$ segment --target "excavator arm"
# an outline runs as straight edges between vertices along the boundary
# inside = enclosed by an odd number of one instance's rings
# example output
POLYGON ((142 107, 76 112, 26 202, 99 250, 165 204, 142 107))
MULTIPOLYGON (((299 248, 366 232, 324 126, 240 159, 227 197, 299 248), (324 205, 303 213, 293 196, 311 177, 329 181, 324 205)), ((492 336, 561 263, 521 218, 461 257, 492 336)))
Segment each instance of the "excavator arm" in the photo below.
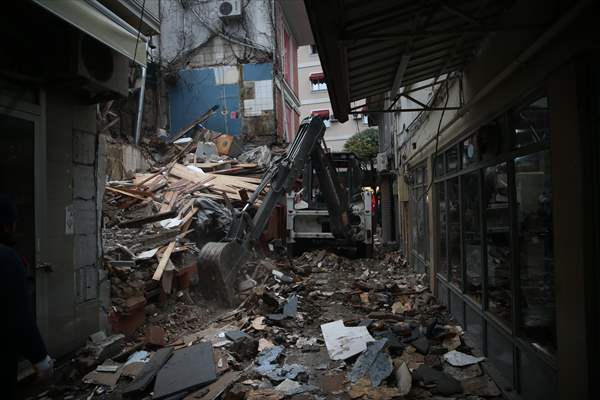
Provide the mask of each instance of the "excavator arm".
POLYGON ((286 154, 271 165, 256 190, 241 210, 234 215, 232 225, 226 238, 220 242, 209 242, 202 247, 198 260, 198 267, 202 278, 209 281, 207 287, 212 288, 215 296, 230 304, 234 303, 235 299, 232 283, 238 268, 244 264, 250 252, 252 243, 260 238, 273 210, 279 201, 292 187, 297 177, 301 174, 310 156, 314 159, 320 182, 337 234, 344 235, 348 224, 348 213, 344 205, 348 202, 343 198, 346 196, 330 158, 325 152, 321 144, 325 130, 325 125, 320 117, 316 116, 303 121, 294 139, 288 148, 286 154), (257 202, 259 196, 267 187, 269 188, 255 214, 251 218, 250 211, 257 202))

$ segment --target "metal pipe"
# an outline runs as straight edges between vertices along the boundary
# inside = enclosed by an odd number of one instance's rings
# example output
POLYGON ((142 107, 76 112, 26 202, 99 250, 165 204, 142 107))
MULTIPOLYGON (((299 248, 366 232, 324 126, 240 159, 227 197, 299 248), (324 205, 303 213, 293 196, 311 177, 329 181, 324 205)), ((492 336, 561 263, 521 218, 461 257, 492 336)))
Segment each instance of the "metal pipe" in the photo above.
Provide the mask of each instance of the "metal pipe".
MULTIPOLYGON (((470 99, 439 132, 440 135, 452 126, 456 122, 478 102, 490 93, 523 64, 536 54, 539 50, 564 29, 588 6, 594 3, 590 0, 581 0, 574 6, 546 31, 505 68, 489 80, 487 84, 470 99)), ((408 163, 436 139, 432 137, 417 151, 414 152, 404 163, 408 163)))
POLYGON ((145 90, 147 69, 145 66, 141 66, 141 85, 139 93, 138 102, 138 108, 136 124, 135 133, 135 144, 138 145, 139 143, 143 119, 144 103, 145 90))

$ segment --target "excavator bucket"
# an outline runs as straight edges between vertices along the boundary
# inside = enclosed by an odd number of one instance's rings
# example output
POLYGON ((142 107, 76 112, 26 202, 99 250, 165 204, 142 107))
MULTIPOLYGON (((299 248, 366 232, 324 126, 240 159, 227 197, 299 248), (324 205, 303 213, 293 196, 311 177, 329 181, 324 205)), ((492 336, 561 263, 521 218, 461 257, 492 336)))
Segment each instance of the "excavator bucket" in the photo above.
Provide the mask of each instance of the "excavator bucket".
POLYGON ((238 242, 233 241, 231 242, 210 242, 205 244, 201 250, 198 259, 198 268, 201 285, 205 285, 208 292, 225 304, 232 306, 236 304, 236 298, 234 289, 236 273, 239 268, 243 265, 247 258, 248 252, 246 248, 238 242))

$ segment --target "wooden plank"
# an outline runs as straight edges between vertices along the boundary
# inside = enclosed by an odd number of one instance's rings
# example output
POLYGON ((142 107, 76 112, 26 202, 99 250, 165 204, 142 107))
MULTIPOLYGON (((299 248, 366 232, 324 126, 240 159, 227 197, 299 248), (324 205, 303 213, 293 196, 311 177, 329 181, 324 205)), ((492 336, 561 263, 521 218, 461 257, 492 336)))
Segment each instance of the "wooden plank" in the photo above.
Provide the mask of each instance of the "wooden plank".
POLYGON ((178 212, 172 211, 155 214, 145 217, 138 218, 128 221, 123 222, 118 225, 122 228, 134 227, 138 227, 148 223, 160 221, 167 219, 176 217, 178 212))
POLYGON ((165 251, 162 255, 159 263, 156 270, 155 271, 153 276, 152 279, 156 281, 160 281, 168 261, 169 261, 171 254, 177 242, 175 241, 171 241, 173 242, 170 242, 165 251))
POLYGON ((193 207, 187 215, 183 218, 180 231, 184 232, 188 230, 191 224, 193 216, 197 213, 198 209, 197 207, 193 207))
POLYGON ((145 200, 147 196, 146 197, 131 193, 127 191, 107 186, 106 189, 112 192, 124 195, 130 197, 140 200, 145 200))
POLYGON ((171 211, 172 207, 172 203, 171 205, 172 200, 176 195, 177 194, 173 191, 167 191, 164 196, 163 202, 159 211, 159 213, 164 213, 170 211, 171 211))
POLYGON ((203 183, 209 180, 208 174, 204 174, 196 172, 189 168, 181 164, 175 164, 171 170, 170 174, 176 177, 190 181, 196 183, 203 183))

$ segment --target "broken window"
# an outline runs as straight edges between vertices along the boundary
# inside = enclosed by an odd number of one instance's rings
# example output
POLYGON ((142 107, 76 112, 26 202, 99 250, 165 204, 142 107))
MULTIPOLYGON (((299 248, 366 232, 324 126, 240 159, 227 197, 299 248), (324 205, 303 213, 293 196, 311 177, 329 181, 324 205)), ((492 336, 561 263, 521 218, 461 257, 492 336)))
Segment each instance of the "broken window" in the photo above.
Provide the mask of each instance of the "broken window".
POLYGON ((515 110, 511 116, 515 147, 520 148, 533 144, 546 142, 549 138, 548 107, 548 101, 547 97, 541 97, 522 108, 515 110))
POLYGON ((536 347, 550 353, 555 353, 556 344, 555 297, 555 282, 552 215, 552 191, 550 169, 550 151, 543 151, 521 157, 515 158, 515 184, 518 230, 520 273, 520 294, 519 327, 522 334, 536 347))
POLYGON ((509 327, 512 319, 511 251, 510 218, 509 207, 507 163, 502 163, 484 169, 483 198, 486 232, 487 274, 487 305, 488 311, 509 327))

